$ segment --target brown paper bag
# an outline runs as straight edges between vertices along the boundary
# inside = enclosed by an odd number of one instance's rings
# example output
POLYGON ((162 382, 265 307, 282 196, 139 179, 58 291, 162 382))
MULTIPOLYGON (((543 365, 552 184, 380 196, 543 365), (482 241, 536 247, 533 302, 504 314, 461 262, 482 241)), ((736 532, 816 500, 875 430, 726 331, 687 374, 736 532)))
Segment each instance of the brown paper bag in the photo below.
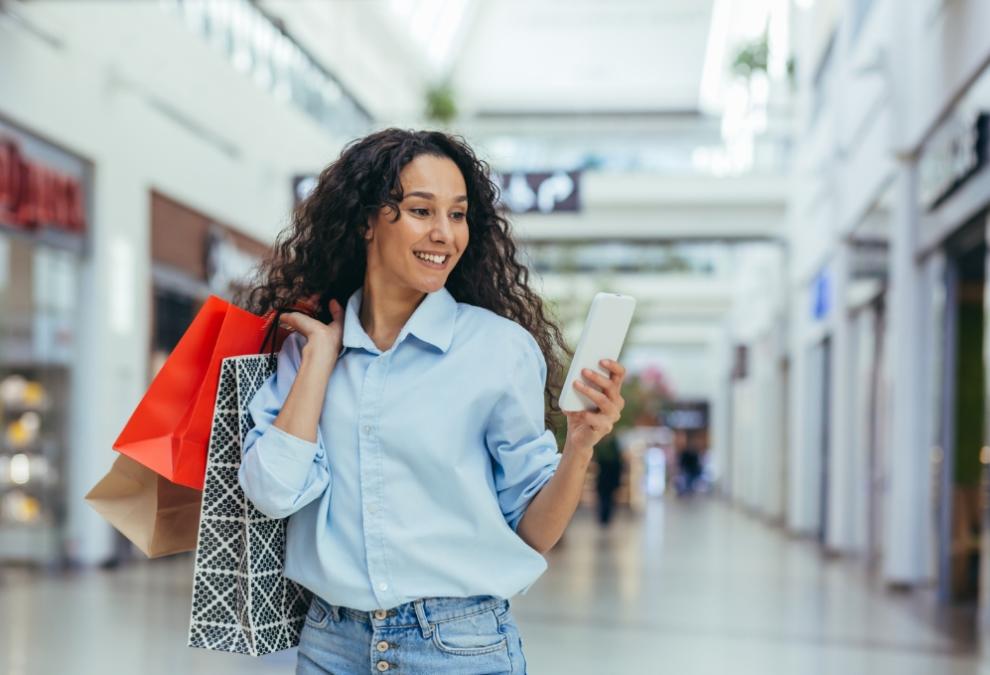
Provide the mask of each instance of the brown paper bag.
POLYGON ((94 509, 151 559, 196 549, 202 491, 173 483, 125 455, 119 455, 107 475, 89 491, 85 499, 94 509))

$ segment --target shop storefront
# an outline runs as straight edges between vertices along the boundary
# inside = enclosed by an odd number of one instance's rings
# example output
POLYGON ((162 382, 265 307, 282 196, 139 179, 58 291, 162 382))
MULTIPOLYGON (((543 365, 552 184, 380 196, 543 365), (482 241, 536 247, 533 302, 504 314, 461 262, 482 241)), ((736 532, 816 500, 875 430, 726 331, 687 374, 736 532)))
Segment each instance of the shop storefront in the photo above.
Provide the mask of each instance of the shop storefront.
POLYGON ((919 162, 919 204, 922 214, 919 256, 930 287, 927 323, 932 332, 929 413, 933 421, 932 524, 939 599, 946 604, 988 608, 988 576, 985 569, 990 560, 987 538, 987 465, 990 461, 986 416, 987 388, 986 306, 987 246, 990 218, 990 70, 986 71, 940 124, 923 147, 919 162))
POLYGON ((80 278, 87 253, 92 168, 87 162, 21 129, 0 121, 0 430, 0 562, 22 562, 53 566, 64 560, 67 456, 73 451, 69 419, 74 412, 70 385, 77 361, 77 337, 80 278))
POLYGON ((249 278, 269 247, 212 218, 157 192, 151 193, 151 246, 153 291, 149 372, 149 380, 173 349, 206 298, 211 294, 230 299, 240 284, 249 278))

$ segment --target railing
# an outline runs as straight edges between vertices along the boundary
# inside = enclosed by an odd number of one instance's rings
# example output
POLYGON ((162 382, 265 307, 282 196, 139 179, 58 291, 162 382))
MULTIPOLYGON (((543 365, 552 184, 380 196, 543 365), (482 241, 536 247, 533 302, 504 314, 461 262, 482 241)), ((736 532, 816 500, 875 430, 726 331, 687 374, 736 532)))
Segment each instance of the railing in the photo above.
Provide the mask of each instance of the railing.
POLYGON ((732 263, 733 251, 731 245, 723 243, 697 243, 693 242, 649 243, 597 242, 592 244, 544 243, 529 242, 524 245, 525 254, 535 271, 561 273, 565 272, 664 273, 688 276, 715 277, 726 274, 732 263))
POLYGON ((580 170, 613 173, 643 172, 676 175, 699 175, 722 176, 746 174, 784 174, 788 168, 791 146, 789 136, 766 134, 754 137, 752 144, 741 158, 736 147, 716 139, 705 142, 686 142, 681 139, 651 139, 647 133, 635 139, 621 138, 574 139, 560 142, 540 137, 502 135, 495 137, 476 136, 472 138, 485 150, 496 168, 503 171, 563 171, 580 170))
POLYGON ((178 15, 187 26, 228 58, 235 68, 249 77, 259 86, 267 90, 277 99, 294 104, 334 134, 349 137, 359 136, 366 132, 371 122, 371 116, 315 58, 258 6, 248 0, 158 0, 164 10, 178 15))

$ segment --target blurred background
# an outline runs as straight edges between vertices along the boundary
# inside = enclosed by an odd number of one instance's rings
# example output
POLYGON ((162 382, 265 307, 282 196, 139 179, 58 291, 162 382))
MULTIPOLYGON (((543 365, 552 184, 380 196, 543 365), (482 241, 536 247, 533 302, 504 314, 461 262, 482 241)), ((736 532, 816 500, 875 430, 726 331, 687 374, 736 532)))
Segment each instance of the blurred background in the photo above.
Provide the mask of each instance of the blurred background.
POLYGON ((323 169, 351 139, 383 127, 438 128, 461 134, 493 168, 536 285, 575 342, 593 296, 602 290, 632 294, 639 303, 621 360, 628 369, 624 418, 597 449, 581 506, 538 584, 513 600, 533 673, 990 673, 990 529, 988 519, 987 239, 990 217, 990 1, 961 0, 0 0, 0 673, 291 673, 292 651, 255 659, 186 648, 193 559, 189 553, 148 561, 82 500, 113 462, 113 440, 207 296, 231 297, 323 169))

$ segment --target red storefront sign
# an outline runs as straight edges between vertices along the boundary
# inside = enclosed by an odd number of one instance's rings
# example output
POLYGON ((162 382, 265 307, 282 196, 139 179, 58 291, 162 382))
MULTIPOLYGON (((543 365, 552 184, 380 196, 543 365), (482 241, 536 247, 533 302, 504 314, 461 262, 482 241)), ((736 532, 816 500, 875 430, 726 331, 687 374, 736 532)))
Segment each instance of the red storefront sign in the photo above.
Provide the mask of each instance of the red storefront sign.
POLYGON ((83 189, 78 179, 44 166, 24 157, 15 141, 0 136, 0 223, 30 231, 45 227, 81 234, 85 231, 85 210, 83 189))

